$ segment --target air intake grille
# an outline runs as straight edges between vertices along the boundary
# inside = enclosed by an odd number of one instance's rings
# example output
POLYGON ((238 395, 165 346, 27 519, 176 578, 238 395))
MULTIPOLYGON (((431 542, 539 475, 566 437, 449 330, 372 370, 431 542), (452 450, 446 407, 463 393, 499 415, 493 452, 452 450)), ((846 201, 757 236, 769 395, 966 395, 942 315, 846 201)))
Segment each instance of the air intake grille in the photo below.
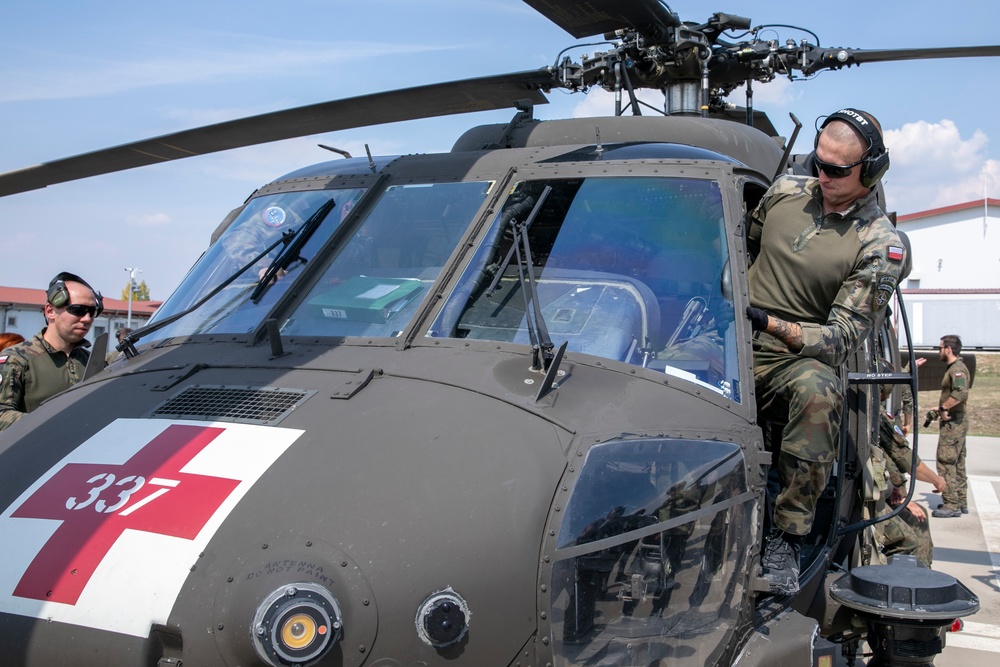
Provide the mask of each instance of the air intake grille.
POLYGON ((316 392, 311 390, 217 385, 192 385, 173 396, 149 413, 147 417, 215 421, 223 421, 263 425, 274 425, 278 423, 316 392))

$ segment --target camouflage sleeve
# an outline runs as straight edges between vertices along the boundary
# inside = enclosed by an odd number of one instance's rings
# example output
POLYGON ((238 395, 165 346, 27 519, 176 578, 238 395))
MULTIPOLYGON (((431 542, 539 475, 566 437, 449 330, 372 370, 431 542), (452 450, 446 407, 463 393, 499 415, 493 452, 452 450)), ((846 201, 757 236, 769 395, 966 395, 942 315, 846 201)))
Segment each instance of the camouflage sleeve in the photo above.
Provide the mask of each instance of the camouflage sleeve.
POLYGON ((19 355, 9 355, 5 363, 0 365, 0 430, 4 430, 24 415, 24 385, 26 370, 26 362, 19 355))
POLYGON ((723 339, 713 331, 708 331, 697 336, 681 342, 675 343, 657 354, 657 358, 668 362, 673 361, 698 361, 707 362, 710 380, 714 383, 724 379, 726 375, 723 339))
POLYGON ((894 239, 899 246, 898 237, 883 235, 868 246, 851 274, 842 284, 825 325, 801 322, 803 347, 799 355, 815 358, 833 367, 839 367, 855 349, 857 344, 873 326, 889 302, 900 277, 903 261, 889 261, 889 248, 894 239))
POLYGON ((969 394, 968 379, 968 370, 963 366, 960 368, 955 368, 960 364, 955 364, 948 371, 951 386, 950 397, 953 398, 961 404, 966 402, 969 394))
POLYGON ((913 453, 900 428, 891 421, 883 410, 880 415, 879 436, 879 445, 885 452, 887 456, 901 472, 910 473, 913 453))
POLYGON ((901 390, 901 402, 900 413, 906 415, 912 415, 914 407, 913 397, 911 388, 909 384, 903 384, 901 390))

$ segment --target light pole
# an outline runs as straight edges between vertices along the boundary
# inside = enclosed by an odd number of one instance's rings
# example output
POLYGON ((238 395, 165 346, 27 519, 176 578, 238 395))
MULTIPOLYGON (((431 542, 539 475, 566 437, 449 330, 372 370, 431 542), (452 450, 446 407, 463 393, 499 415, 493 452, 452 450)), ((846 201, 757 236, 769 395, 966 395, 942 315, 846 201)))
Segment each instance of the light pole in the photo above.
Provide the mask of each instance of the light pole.
POLYGON ((126 327, 131 328, 133 294, 136 287, 135 282, 135 273, 141 273, 141 269, 128 267, 123 270, 129 271, 128 300, 127 322, 126 327))

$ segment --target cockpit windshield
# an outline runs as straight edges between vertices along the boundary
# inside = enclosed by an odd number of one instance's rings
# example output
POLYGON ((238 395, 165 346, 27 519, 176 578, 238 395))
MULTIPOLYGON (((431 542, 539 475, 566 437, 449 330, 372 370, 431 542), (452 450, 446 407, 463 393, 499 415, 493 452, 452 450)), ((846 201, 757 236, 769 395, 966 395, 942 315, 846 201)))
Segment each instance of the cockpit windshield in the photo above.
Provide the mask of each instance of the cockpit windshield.
POLYGON ((148 339, 211 333, 248 333, 258 326, 276 302, 294 281, 306 261, 311 260, 348 215, 363 193, 364 189, 344 189, 294 192, 262 196, 251 200, 232 223, 189 272, 179 287, 158 311, 151 323, 157 322, 191 307, 246 266, 244 271, 227 286, 194 311, 150 335, 148 339), (299 260, 290 263, 278 273, 272 285, 255 304, 251 298, 261 278, 272 263, 279 259, 286 243, 280 242, 284 234, 289 244, 303 228, 332 199, 334 203, 302 248, 299 260))
POLYGON ((492 182, 469 182, 397 185, 387 188, 350 239, 306 296, 281 326, 283 335, 389 337, 399 335, 416 312, 421 301, 470 225, 492 187, 492 182))
POLYGON ((740 401, 729 256, 721 190, 717 181, 704 179, 647 177, 611 177, 521 182, 516 186, 427 335, 529 344, 523 289, 516 262, 503 263, 511 245, 511 224, 525 222, 547 186, 551 188, 527 231, 543 320, 556 347, 567 340, 567 349, 658 370, 704 385, 733 400, 740 401))

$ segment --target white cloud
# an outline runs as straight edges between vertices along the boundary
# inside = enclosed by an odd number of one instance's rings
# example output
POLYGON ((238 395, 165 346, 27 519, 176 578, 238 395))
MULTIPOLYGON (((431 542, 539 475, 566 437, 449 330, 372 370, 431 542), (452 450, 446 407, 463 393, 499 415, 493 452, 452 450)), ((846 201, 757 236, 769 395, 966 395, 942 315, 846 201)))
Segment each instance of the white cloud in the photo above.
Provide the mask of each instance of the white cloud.
POLYGON ((1000 192, 1000 164, 995 160, 987 159, 988 135, 976 129, 968 139, 963 138, 960 129, 952 120, 943 119, 937 122, 920 121, 904 124, 902 128, 886 130, 885 141, 891 157, 891 166, 885 180, 888 207, 903 214, 962 203, 982 198, 985 183, 988 191, 995 196, 1000 192))
POLYGON ((987 160, 981 166, 978 172, 958 181, 943 184, 938 190, 931 206, 933 208, 982 199, 985 191, 987 197, 997 198, 1000 194, 1000 163, 996 160, 987 160))
POLYGON ((946 162, 949 167, 966 172, 975 171, 983 159, 982 152, 988 143, 988 138, 981 130, 976 130, 970 139, 963 140, 955 123, 947 118, 934 124, 923 120, 906 124, 900 129, 886 131, 885 142, 889 150, 893 164, 903 166, 908 166, 931 162, 935 163, 946 162))
MULTIPOLYGON (((600 116, 608 116, 614 114, 614 95, 601 88, 595 87, 588 92, 584 98, 572 107, 572 118, 584 118, 600 116)), ((640 90, 636 92, 639 99, 659 109, 663 107, 663 97, 656 91, 640 90)), ((628 102, 627 94, 623 93, 623 105, 628 102)))
MULTIPOLYGON (((802 97, 803 87, 793 88, 793 82, 783 77, 779 77, 774 80, 765 84, 755 82, 753 86, 753 103, 755 108, 761 108, 765 107, 782 108, 790 106, 802 97)), ((746 87, 742 86, 730 94, 729 101, 740 106, 746 106, 746 87)))

